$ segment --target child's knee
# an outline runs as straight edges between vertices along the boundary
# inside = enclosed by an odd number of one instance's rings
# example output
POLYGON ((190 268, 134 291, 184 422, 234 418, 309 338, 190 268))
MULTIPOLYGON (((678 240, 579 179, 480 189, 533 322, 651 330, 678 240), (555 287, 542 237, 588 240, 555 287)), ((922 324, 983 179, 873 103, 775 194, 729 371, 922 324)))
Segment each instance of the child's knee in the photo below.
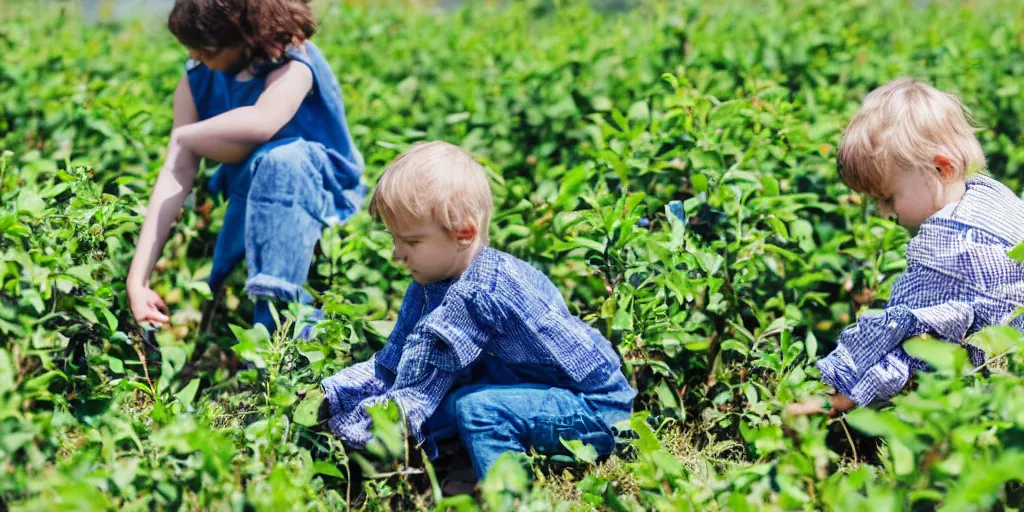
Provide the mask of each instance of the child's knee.
POLYGON ((300 191, 307 193, 322 189, 322 183, 317 183, 320 178, 315 162, 310 152, 308 143, 300 140, 276 146, 267 150, 253 162, 254 167, 249 199, 266 200, 282 200, 290 203, 300 191))
POLYGON ((458 399, 455 404, 455 419, 460 428, 490 425, 509 419, 507 409, 494 395, 486 390, 481 390, 464 396, 458 399))

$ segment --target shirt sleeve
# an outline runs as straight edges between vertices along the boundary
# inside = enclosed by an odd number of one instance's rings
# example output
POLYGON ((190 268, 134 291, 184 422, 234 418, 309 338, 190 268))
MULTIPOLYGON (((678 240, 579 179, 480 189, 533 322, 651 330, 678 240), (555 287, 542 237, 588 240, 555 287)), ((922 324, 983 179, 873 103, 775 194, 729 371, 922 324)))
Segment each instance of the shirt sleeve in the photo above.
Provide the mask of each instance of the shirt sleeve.
POLYGON ((419 442, 423 442, 423 424, 436 410, 454 382, 459 371, 469 366, 477 359, 492 337, 493 327, 492 305, 485 294, 455 292, 446 297, 441 305, 415 325, 401 341, 400 357, 396 365, 394 383, 381 393, 366 397, 351 411, 331 419, 331 430, 349 445, 360 449, 371 438, 370 429, 373 425, 365 408, 393 400, 404 413, 411 432, 419 442))
POLYGON ((957 288, 957 284, 942 273, 920 266, 912 266, 896 281, 890 302, 881 314, 865 314, 841 333, 835 350, 817 363, 824 381, 861 406, 893 396, 899 392, 907 382, 915 360, 900 347, 904 340, 925 333, 930 333, 945 341, 958 342, 963 339, 975 319, 972 304, 955 299, 966 297, 957 288))
POLYGON ((333 376, 323 380, 321 384, 325 397, 328 402, 330 417, 328 426, 337 437, 351 446, 362 447, 369 438, 369 419, 362 407, 363 402, 376 396, 383 396, 386 391, 386 383, 378 378, 373 358, 343 369, 333 376))
POLYGON ((370 438, 370 419, 364 410, 366 406, 383 400, 388 390, 393 386, 396 373, 408 332, 417 319, 415 313, 422 309, 422 293, 414 282, 407 290, 394 327, 383 349, 371 359, 345 368, 320 383, 328 402, 330 416, 329 427, 336 436, 350 446, 361 448, 370 438))
POLYGON ((417 323, 424 307, 423 290, 419 284, 413 282, 407 289, 394 326, 385 345, 375 357, 378 371, 384 374, 390 374, 392 380, 397 371, 402 352, 406 344, 406 338, 417 323))
POLYGON ((387 398, 395 401, 404 413, 411 431, 418 441, 423 441, 422 426, 438 407, 453 383, 459 371, 472 365, 492 339, 493 325, 492 305, 486 294, 453 289, 438 308, 431 312, 407 337, 394 385, 387 394, 387 398))
POLYGON ((855 383, 846 396, 859 405, 865 406, 880 400, 888 399, 900 393, 909 380, 912 371, 927 368, 926 364, 911 356, 901 348, 897 348, 887 354, 877 363, 867 370, 861 378, 855 383))

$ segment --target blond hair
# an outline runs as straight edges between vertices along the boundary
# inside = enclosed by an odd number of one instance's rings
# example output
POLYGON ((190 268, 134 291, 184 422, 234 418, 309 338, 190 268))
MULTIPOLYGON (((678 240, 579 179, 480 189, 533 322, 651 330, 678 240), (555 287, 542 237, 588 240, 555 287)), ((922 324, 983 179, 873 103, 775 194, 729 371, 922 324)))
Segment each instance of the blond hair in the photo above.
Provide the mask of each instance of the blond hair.
POLYGON ((846 130, 838 150, 837 165, 841 179, 852 189, 879 197, 883 195, 891 174, 894 170, 929 169, 935 167, 934 160, 938 154, 947 157, 953 165, 960 180, 985 169, 985 158, 981 146, 974 134, 975 126, 970 112, 955 95, 943 92, 914 78, 898 78, 872 91, 865 99, 861 108, 854 116, 846 130))
POLYGON ((431 218, 449 232, 466 227, 474 222, 481 239, 486 240, 492 209, 492 200, 490 186, 484 168, 466 151, 458 146, 442 141, 415 144, 400 155, 389 165, 378 181, 369 204, 369 213, 376 221, 383 221, 390 226, 405 214, 418 219, 431 218))

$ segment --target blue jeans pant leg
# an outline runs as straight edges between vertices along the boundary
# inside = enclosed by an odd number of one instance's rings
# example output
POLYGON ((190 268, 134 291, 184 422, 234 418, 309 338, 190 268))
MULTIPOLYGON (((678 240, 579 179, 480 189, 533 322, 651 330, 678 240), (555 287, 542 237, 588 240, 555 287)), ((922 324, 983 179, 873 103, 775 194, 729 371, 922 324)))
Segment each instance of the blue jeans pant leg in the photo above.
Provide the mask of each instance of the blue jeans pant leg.
POLYGON ((230 273, 245 256, 244 234, 247 200, 245 193, 231 196, 228 202, 223 221, 223 227, 218 235, 213 255, 213 263, 208 282, 212 291, 216 293, 230 273))
POLYGON ((455 412, 458 401, 464 396, 485 386, 485 384, 469 384, 454 389, 446 396, 432 416, 427 421, 425 425, 425 431, 428 432, 434 441, 443 441, 458 437, 459 433, 455 412))
POLYGON ((251 161, 252 181, 248 196, 245 226, 245 257, 248 270, 246 293, 255 298, 308 303, 313 299, 302 287, 307 279, 314 249, 329 216, 333 215, 333 199, 323 186, 323 167, 329 163, 322 146, 299 139, 290 139, 259 150, 251 161))
POLYGON ((596 412, 578 395, 567 389, 534 384, 502 385, 484 386, 456 397, 454 404, 455 419, 461 439, 468 451, 478 478, 484 478, 499 456, 506 451, 524 452, 531 448, 542 454, 551 455, 568 453, 559 439, 578 440, 591 445, 602 455, 610 454, 615 446, 611 431, 601 420, 596 412))

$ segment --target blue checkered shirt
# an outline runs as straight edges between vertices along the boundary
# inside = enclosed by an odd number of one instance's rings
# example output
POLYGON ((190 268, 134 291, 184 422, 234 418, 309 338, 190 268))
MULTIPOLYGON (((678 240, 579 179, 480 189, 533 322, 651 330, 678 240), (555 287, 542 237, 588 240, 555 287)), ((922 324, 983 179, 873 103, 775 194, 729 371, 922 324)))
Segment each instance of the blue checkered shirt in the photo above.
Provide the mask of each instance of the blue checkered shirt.
MULTIPOLYGON (((981 176, 968 180, 966 193, 960 201, 943 209, 925 222, 907 246, 907 269, 894 283, 889 303, 880 314, 864 314, 841 334, 835 350, 817 363, 824 381, 861 406, 897 395, 908 382, 911 370, 927 368, 924 362, 912 357, 901 348, 902 341, 926 333, 948 342, 963 344, 969 335, 986 326, 1008 323, 1019 329, 1024 328, 1024 317, 1013 316, 1024 304, 1024 266, 1008 257, 1007 252, 1024 239, 1024 202, 1005 186, 992 178, 981 176)), ((973 364, 980 364, 985 355, 978 349, 966 343, 973 364)))
POLYGON ((402 409, 411 431, 419 443, 426 441, 423 426, 453 386, 468 383, 475 366, 487 374, 500 367, 512 375, 519 367, 530 369, 528 380, 596 396, 628 418, 635 392, 621 376, 619 357, 611 345, 600 333, 570 313, 559 291, 544 274, 523 261, 499 251, 485 247, 459 279, 424 286, 414 282, 408 288, 394 328, 384 348, 371 359, 354 365, 321 382, 330 410, 329 428, 347 445, 361 449, 370 438, 371 421, 364 407, 392 400, 402 409), (626 389, 608 389, 608 382, 617 382, 626 389))

